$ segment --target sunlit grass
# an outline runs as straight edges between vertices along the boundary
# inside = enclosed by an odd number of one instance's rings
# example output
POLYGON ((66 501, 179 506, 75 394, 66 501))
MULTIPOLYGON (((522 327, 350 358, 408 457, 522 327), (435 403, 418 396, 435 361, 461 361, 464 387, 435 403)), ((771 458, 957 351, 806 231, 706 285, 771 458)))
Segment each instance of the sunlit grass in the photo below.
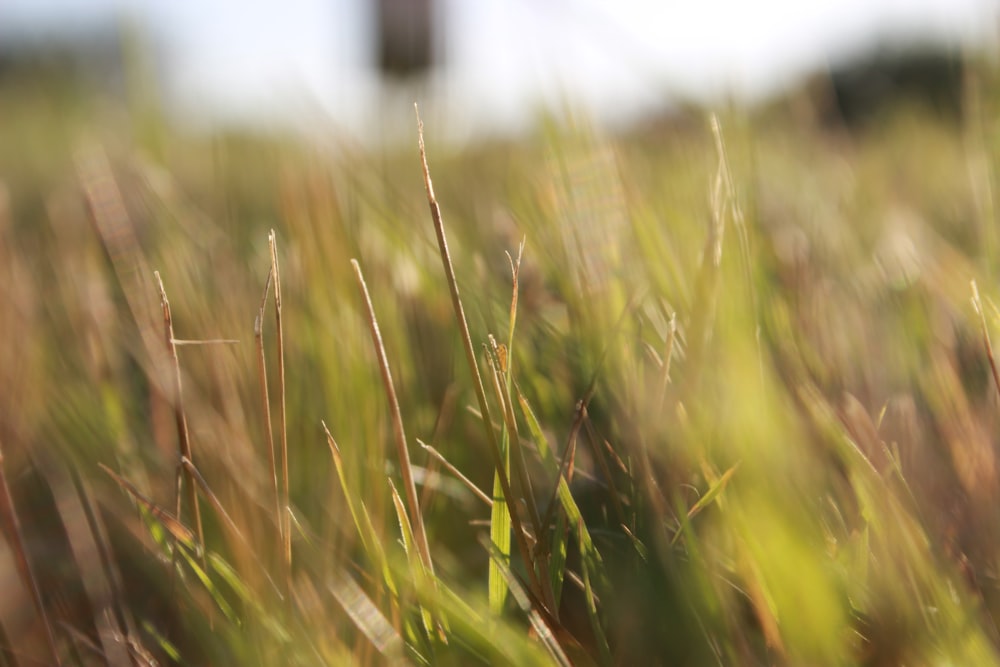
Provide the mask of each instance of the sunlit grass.
POLYGON ((405 661, 427 664, 996 664, 999 647, 997 391, 986 343, 997 325, 989 127, 949 125, 904 108, 877 130, 852 137, 773 113, 758 119, 732 114, 633 136, 609 137, 581 122, 548 125, 521 143, 460 150, 437 144, 428 126, 426 163, 416 144, 381 155, 238 137, 145 142, 107 122, 35 116, 23 108, 1 131, 0 184, 0 445, 11 504, 0 498, 5 530, 0 553, 6 593, 0 601, 0 664, 377 664, 405 661))

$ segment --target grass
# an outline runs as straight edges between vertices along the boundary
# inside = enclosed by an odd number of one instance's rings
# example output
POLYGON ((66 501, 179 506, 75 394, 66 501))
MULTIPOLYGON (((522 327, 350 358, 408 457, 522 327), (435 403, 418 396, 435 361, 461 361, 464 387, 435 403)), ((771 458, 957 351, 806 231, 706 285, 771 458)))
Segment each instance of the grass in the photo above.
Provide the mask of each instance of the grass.
MULTIPOLYGON (((526 141, 460 149, 434 142, 435 127, 415 128, 413 146, 378 155, 341 145, 330 151, 276 139, 230 136, 193 139, 82 101, 66 117, 51 113, 52 98, 22 92, 0 98, 12 121, 1 128, 0 173, 0 515, 4 538, 0 543, 0 664, 572 664, 983 665, 1000 663, 1000 609, 997 435, 1000 389, 991 343, 998 323, 993 168, 999 153, 990 94, 973 97, 963 123, 941 121, 915 107, 893 108, 857 135, 819 126, 789 105, 754 114, 707 114, 610 138, 580 119, 544 124, 526 141)), ((985 92, 992 74, 975 72, 985 92)))

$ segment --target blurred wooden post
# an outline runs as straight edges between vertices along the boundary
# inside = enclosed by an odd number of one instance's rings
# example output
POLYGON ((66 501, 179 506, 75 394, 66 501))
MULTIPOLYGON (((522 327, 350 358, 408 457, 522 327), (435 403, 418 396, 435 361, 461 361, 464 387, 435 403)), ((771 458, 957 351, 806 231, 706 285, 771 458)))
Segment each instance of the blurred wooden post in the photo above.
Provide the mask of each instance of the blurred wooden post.
POLYGON ((376 0, 377 12, 376 18, 378 61, 378 69, 383 76, 403 78, 422 75, 434 64, 434 49, 433 45, 434 31, 433 0, 376 0))

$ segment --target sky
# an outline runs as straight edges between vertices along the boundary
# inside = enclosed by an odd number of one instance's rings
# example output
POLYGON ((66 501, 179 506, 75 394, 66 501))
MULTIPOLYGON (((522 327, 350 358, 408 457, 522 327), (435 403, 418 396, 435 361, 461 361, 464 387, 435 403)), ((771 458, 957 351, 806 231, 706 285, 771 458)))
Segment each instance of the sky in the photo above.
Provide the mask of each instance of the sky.
POLYGON ((448 62, 424 87, 381 89, 370 73, 371 6, 363 0, 4 0, 0 2, 0 36, 29 32, 65 33, 80 25, 95 25, 124 11, 139 19, 158 50, 162 87, 176 116, 196 123, 209 119, 245 122, 325 122, 349 132, 362 132, 374 117, 390 124, 394 114, 410 118, 412 100, 420 99, 455 132, 512 131, 530 124, 541 105, 559 108, 569 103, 609 122, 622 122, 661 108, 680 95, 708 101, 727 95, 753 100, 800 81, 809 72, 872 45, 921 36, 946 42, 994 43, 1000 24, 997 0, 661 0, 437 0, 441 46, 448 62))

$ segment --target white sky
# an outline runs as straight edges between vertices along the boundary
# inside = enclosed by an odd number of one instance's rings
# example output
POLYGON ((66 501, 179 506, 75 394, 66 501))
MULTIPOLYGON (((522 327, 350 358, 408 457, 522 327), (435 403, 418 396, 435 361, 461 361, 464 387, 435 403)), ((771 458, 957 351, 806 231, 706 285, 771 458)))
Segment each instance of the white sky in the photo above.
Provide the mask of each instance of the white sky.
MULTIPOLYGON (((870 43, 929 33, 943 39, 975 38, 992 41, 998 30, 997 0, 436 0, 445 26, 443 41, 451 64, 434 88, 438 105, 451 125, 514 128, 530 119, 540 103, 558 104, 569 99, 612 121, 664 105, 677 92, 702 98, 727 92, 750 97, 776 90, 826 62, 870 43)), ((409 99, 431 95, 428 91, 408 91, 381 98, 366 68, 371 7, 361 0, 0 0, 0 35, 39 28, 58 30, 125 8, 148 21, 158 41, 165 45, 166 88, 173 93, 176 107, 188 114, 254 119, 281 118, 306 110, 321 111, 343 128, 360 132, 379 100, 409 117, 409 99)))

